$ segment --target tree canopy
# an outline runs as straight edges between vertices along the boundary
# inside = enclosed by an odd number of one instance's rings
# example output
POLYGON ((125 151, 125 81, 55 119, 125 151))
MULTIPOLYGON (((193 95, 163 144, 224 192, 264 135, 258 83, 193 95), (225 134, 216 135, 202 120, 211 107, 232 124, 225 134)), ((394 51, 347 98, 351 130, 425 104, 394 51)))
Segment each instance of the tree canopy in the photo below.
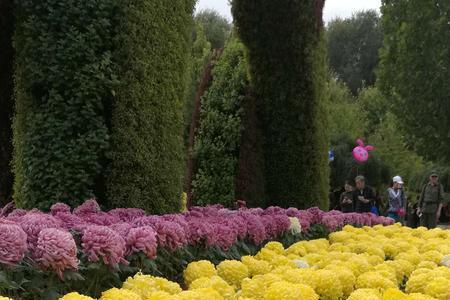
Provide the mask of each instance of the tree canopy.
POLYGON ((350 18, 344 19, 338 18, 333 20, 328 24, 326 32, 328 43, 328 54, 330 67, 338 76, 342 81, 346 83, 354 95, 364 86, 369 86, 374 84, 376 79, 375 72, 379 59, 378 53, 383 41, 383 37, 380 24, 380 18, 378 13, 372 10, 358 12, 350 18))
POLYGON ((448 82, 450 75, 450 2, 445 0, 424 1, 420 0, 383 0, 382 5, 384 40, 384 46, 381 52, 381 62, 379 75, 381 89, 386 95, 391 103, 392 110, 401 121, 400 126, 405 130, 407 143, 428 159, 450 162, 450 152, 448 148, 450 144, 450 86, 448 82))

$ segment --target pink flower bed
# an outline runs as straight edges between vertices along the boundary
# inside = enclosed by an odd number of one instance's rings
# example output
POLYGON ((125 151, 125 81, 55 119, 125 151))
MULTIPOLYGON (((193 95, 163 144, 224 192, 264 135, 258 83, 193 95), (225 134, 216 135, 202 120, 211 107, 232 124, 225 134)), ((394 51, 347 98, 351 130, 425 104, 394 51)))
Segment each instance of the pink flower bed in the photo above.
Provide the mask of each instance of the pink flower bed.
POLYGON ((182 214, 146 215, 143 210, 131 208, 127 209, 121 208, 103 212, 95 200, 89 200, 72 211, 70 207, 60 203, 52 206, 50 213, 46 213, 36 210, 26 211, 18 209, 0 216, 0 264, 11 265, 19 263, 24 257, 28 257, 44 270, 51 270, 60 275, 66 269, 77 269, 78 265, 77 249, 92 262, 102 261, 106 264, 114 266, 120 263, 127 264, 126 257, 135 253, 141 252, 151 259, 156 258, 158 246, 173 251, 188 245, 212 247, 219 247, 225 251, 242 239, 259 246, 265 241, 275 239, 288 232, 291 225, 290 217, 295 217, 299 219, 303 231, 307 232, 312 225, 322 225, 330 231, 334 231, 348 224, 363 226, 370 226, 378 224, 388 225, 393 223, 392 219, 376 216, 372 214, 345 214, 336 211, 324 212, 317 208, 302 210, 294 208, 285 209, 277 207, 231 210, 218 206, 194 207, 188 212, 182 214), (74 238, 74 234, 82 236, 77 245, 74 238))

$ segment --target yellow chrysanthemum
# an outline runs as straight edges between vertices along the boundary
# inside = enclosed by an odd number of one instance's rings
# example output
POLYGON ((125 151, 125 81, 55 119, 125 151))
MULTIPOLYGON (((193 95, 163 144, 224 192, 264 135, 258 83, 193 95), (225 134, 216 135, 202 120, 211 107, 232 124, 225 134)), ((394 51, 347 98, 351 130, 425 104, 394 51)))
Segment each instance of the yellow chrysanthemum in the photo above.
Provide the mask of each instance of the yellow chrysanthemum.
MULTIPOLYGON (((76 292, 72 292, 72 293, 67 294, 61 298, 59 299, 62 300, 95 300, 92 298, 87 296, 81 295, 80 294, 76 292)), ((8 300, 9 298, 4 297, 0 297, 0 300, 8 300)))
MULTIPOLYGON (((426 272, 428 273, 416 274, 418 275, 414 274, 407 280, 405 291, 408 293, 424 293, 425 288, 429 282, 433 279, 433 275, 432 272, 426 272)), ((423 269, 421 270, 426 270, 430 271, 427 269, 423 269)))
POLYGON ((272 242, 267 243, 264 248, 272 251, 279 255, 285 254, 284 253, 285 249, 284 249, 283 245, 279 242, 272 241, 272 242))
POLYGON ((424 291, 427 295, 431 296, 439 300, 446 300, 450 299, 450 280, 446 278, 442 277, 439 277, 428 283, 424 291))
POLYGON ((320 299, 325 300, 337 300, 343 297, 343 289, 339 277, 334 272, 327 270, 317 270, 314 275, 316 278, 316 282, 315 291, 320 295, 320 299))
POLYGON ((343 293, 345 297, 347 297, 354 291, 354 287, 356 283, 356 278, 351 270, 347 268, 338 266, 330 265, 326 268, 326 269, 334 273, 338 277, 341 284, 343 293))
POLYGON ((250 276, 261 275, 268 273, 272 270, 272 268, 270 264, 266 261, 260 260, 258 260, 251 256, 243 256, 241 259, 242 263, 247 266, 248 270, 249 270, 250 276))
POLYGON ((381 270, 380 272, 368 272, 363 274, 358 277, 356 284, 356 288, 361 289, 366 288, 380 290, 378 291, 383 292, 386 290, 390 288, 395 288, 397 287, 395 283, 381 274, 380 275, 381 270))
POLYGON ((436 298, 426 295, 418 293, 411 293, 413 294, 409 294, 406 299, 409 300, 436 300, 436 298))
POLYGON ((222 300, 224 299, 218 292, 211 288, 204 288, 202 289, 184 291, 174 297, 174 300, 198 300, 202 299, 215 300, 222 300))
POLYGON ((217 268, 218 275, 231 285, 236 287, 240 287, 241 281, 249 276, 249 271, 246 265, 239 261, 233 260, 225 260, 218 265, 217 268))
POLYGON ((300 256, 304 256, 308 253, 306 249, 302 243, 299 242, 292 245, 287 249, 285 251, 286 255, 293 254, 300 256))
POLYGON ((218 292, 224 299, 233 299, 231 298, 235 295, 235 291, 234 288, 230 286, 227 282, 220 277, 218 276, 214 276, 210 278, 204 277, 200 278, 191 283, 189 287, 190 290, 194 290, 204 288, 211 288, 218 292))
POLYGON ((383 300, 379 291, 375 289, 359 289, 355 291, 354 291, 347 300, 383 300))
POLYGON ((299 299, 306 300, 317 300, 320 298, 311 287, 305 285, 299 284, 295 284, 283 281, 282 282, 278 282, 271 285, 267 290, 264 296, 264 300, 295 300, 299 299))
POLYGON ((417 266, 417 269, 424 268, 432 270, 438 267, 436 263, 429 261, 424 261, 420 262, 417 266))
POLYGON ((386 290, 383 295, 382 300, 406 300, 408 296, 401 291, 397 289, 391 288, 390 288, 386 290))
POLYGON ((217 272, 214 266, 211 262, 204 260, 199 261, 190 263, 184 271, 183 274, 185 283, 189 286, 193 281, 199 278, 204 277, 211 277, 217 275, 217 272))
POLYGON ((163 291, 159 291, 151 294, 152 295, 144 299, 145 300, 172 300, 176 299, 174 298, 175 296, 163 291))
POLYGON ((141 296, 144 299, 149 297, 154 293, 159 291, 163 291, 172 294, 177 294, 182 291, 181 287, 176 283, 170 281, 166 279, 149 275, 143 275, 139 273, 133 277, 129 277, 124 283, 122 288, 130 290, 141 296))
POLYGON ((425 261, 429 261, 433 262, 437 264, 441 263, 442 259, 444 256, 439 252, 435 250, 432 250, 422 254, 422 260, 425 261))
POLYGON ((137 294, 129 290, 123 289, 112 288, 112 289, 106 291, 102 293, 102 295, 101 300, 142 300, 142 298, 137 294))

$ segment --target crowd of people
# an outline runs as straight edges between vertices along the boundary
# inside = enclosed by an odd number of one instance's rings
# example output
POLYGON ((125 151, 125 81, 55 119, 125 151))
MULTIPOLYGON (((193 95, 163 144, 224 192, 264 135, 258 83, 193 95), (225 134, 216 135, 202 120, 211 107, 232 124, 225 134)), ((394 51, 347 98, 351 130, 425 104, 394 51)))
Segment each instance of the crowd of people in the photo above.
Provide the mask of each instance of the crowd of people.
POLYGON ((379 215, 385 215, 395 220, 411 227, 423 226, 431 229, 436 227, 440 219, 448 219, 450 215, 447 204, 444 204, 444 189, 442 185, 439 181, 439 176, 436 172, 432 172, 427 183, 423 187, 415 201, 410 201, 405 192, 403 179, 399 176, 393 177, 391 185, 386 191, 384 196, 377 195, 373 189, 366 184, 366 180, 364 176, 360 175, 355 178, 354 183, 350 180, 346 181, 343 188, 337 195, 334 192, 330 193, 330 209, 339 210, 345 213, 354 212, 362 213, 369 212, 379 215))

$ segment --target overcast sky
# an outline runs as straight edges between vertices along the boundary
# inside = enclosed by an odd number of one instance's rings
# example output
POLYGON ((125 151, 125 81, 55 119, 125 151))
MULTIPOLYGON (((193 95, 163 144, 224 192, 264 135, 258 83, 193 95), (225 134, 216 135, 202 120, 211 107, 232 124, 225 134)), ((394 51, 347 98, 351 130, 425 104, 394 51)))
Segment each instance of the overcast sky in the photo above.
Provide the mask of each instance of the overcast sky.
MULTIPOLYGON (((352 15, 352 13, 361 10, 370 9, 374 9, 378 10, 381 4, 381 0, 326 0, 324 15, 324 19, 326 22, 333 18, 337 16, 343 17, 347 17, 352 15)), ((199 0, 197 5, 197 9, 214 8, 229 19, 232 19, 229 6, 228 4, 229 0, 199 0)))

